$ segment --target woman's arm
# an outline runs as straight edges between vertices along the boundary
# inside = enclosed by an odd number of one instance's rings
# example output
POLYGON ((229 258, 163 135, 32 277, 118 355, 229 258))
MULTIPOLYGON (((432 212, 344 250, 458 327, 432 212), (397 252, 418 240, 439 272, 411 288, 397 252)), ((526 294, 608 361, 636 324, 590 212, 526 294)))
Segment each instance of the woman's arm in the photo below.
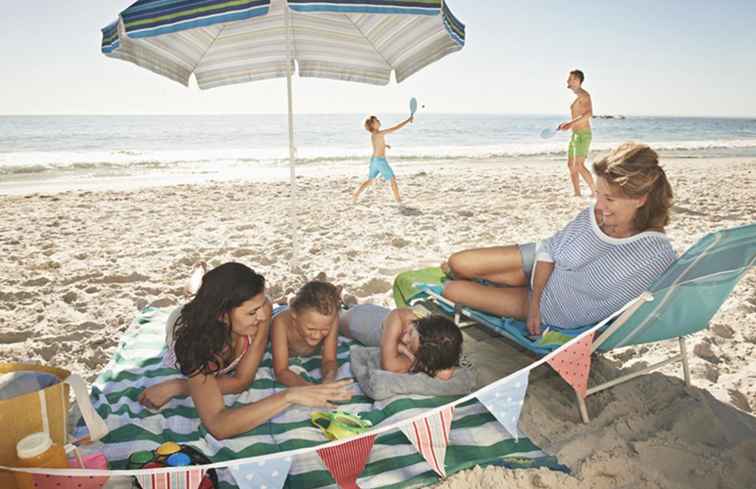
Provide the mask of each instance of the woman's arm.
POLYGON ((527 328, 531 335, 536 336, 540 334, 540 327, 541 323, 540 312, 540 302, 543 291, 554 268, 554 263, 547 261, 537 261, 534 266, 532 290, 528 306, 527 328))
POLYGON ((279 382, 287 386, 305 386, 311 384, 289 369, 288 361, 289 357, 288 352, 288 336, 287 332, 289 315, 288 311, 284 311, 273 320, 271 335, 273 366, 276 377, 279 382))
POLYGON ((405 373, 409 371, 412 366, 413 361, 407 356, 400 351, 400 340, 406 324, 414 318, 414 313, 409 309, 395 309, 383 320, 383 334, 381 340, 380 350, 381 358, 381 368, 388 371, 396 373, 405 373))
MULTIPOLYGON (((268 341, 269 327, 265 325, 259 329, 249 349, 236 368, 233 375, 224 375, 216 378, 218 384, 222 394, 241 393, 251 385, 255 378, 257 369, 262 359, 268 341)), ((190 395, 187 380, 184 378, 167 380, 151 386, 143 390, 138 399, 141 404, 152 409, 158 409, 175 397, 190 395)))
POLYGON ((409 123, 414 121, 414 117, 412 116, 410 117, 404 121, 394 126, 384 130, 378 131, 378 134, 389 134, 394 132, 402 128, 409 123))
POLYGON ((218 383, 213 376, 199 374, 192 377, 187 381, 189 390, 202 423, 213 436, 218 439, 229 438, 253 429, 267 421, 293 404, 315 407, 335 408, 330 401, 351 399, 351 395, 347 389, 350 382, 346 381, 322 386, 295 387, 272 395, 257 402, 233 409, 225 407, 218 383))
POLYGON ((337 351, 338 347, 338 318, 337 318, 331 328, 330 332, 323 341, 323 348, 321 370, 322 383, 327 383, 334 382, 338 373, 337 351))

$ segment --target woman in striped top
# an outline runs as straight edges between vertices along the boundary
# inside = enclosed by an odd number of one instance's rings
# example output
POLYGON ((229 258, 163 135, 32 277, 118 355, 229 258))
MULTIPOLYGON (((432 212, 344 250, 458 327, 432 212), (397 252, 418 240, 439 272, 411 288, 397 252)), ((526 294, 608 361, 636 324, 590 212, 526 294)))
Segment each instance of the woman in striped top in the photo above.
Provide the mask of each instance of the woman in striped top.
POLYGON ((572 221, 551 237, 542 241, 520 245, 467 250, 453 254, 443 266, 454 279, 445 283, 444 296, 456 302, 494 314, 526 320, 529 332, 538 336, 542 325, 576 327, 595 323, 606 317, 643 292, 677 257, 664 231, 672 203, 672 190, 663 169, 659 166, 657 153, 644 144, 625 143, 593 166, 597 177, 596 203, 583 211, 572 221), (492 282, 494 286, 484 285, 473 279, 492 282))

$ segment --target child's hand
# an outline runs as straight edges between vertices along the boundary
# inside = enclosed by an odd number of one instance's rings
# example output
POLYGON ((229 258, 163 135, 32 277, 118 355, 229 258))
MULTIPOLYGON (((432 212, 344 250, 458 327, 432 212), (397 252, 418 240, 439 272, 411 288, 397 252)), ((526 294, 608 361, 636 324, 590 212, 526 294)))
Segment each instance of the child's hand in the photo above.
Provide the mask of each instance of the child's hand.
POLYGON ((293 387, 288 389, 285 394, 287 401, 298 405, 310 407, 322 407, 333 408, 337 407, 330 401, 349 401, 353 395, 348 388, 353 383, 349 380, 343 380, 334 383, 306 386, 293 387))
POLYGON ((410 116, 408 119, 409 124, 410 123, 414 123, 414 116, 410 116))
POLYGON ((156 410, 159 409, 174 397, 178 396, 182 393, 181 384, 175 381, 167 381, 149 387, 143 390, 138 397, 138 402, 147 408, 156 410))

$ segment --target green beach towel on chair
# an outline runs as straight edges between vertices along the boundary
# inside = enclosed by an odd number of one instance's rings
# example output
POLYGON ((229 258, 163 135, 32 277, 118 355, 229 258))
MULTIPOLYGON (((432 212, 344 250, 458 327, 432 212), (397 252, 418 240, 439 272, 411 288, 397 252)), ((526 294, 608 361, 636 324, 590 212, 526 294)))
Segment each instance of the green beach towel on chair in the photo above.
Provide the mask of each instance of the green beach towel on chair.
MULTIPOLYGON (((165 326, 170 310, 148 308, 140 314, 125 333, 114 357, 95 381, 92 392, 93 404, 110 428, 110 434, 103 441, 102 449, 114 470, 126 468, 128 455, 139 450, 153 450, 168 440, 192 446, 216 462, 320 445, 327 442, 321 432, 311 424, 310 414, 318 409, 292 407, 261 426, 234 438, 218 441, 202 426, 190 397, 172 399, 159 411, 147 410, 136 401, 143 387, 180 376, 179 372, 163 365, 165 326)), ((478 465, 496 464, 511 467, 549 467, 565 470, 525 437, 515 441, 477 399, 456 406, 446 458, 446 469, 449 474, 478 465)), ((439 478, 399 429, 380 434, 376 439, 367 464, 359 479, 361 488, 389 487, 393 488, 416 487, 438 482, 439 478)), ((361 416, 379 427, 453 401, 455 397, 404 396, 374 402, 357 390, 352 400, 339 406, 340 410, 361 416)), ((285 486, 292 489, 311 489, 337 486, 316 453, 312 451, 295 457, 285 486)), ((283 389, 274 379, 270 351, 265 354, 253 385, 243 393, 223 396, 227 407, 236 407, 256 401, 283 389)), ((303 359, 291 358, 293 369, 314 380, 319 378, 320 356, 303 359)), ((341 337, 338 352, 339 378, 351 377, 349 349, 353 342, 341 337)), ((220 489, 232 489, 237 487, 227 469, 218 470, 220 489)))

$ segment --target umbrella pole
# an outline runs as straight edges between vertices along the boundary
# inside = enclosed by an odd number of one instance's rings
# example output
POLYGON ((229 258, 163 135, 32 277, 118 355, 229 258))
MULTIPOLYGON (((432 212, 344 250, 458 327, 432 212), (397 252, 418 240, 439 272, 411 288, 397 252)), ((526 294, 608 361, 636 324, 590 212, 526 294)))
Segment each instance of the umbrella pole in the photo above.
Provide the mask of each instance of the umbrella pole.
POLYGON ((286 32, 287 86, 288 114, 289 161, 290 173, 290 193, 289 216, 289 224, 291 232, 291 244, 292 256, 290 260, 290 268, 292 272, 298 267, 298 224, 296 218, 296 187, 295 164, 295 150, 294 139, 293 116, 292 75, 292 67, 290 29, 290 14, 287 0, 283 0, 284 16, 286 32))

